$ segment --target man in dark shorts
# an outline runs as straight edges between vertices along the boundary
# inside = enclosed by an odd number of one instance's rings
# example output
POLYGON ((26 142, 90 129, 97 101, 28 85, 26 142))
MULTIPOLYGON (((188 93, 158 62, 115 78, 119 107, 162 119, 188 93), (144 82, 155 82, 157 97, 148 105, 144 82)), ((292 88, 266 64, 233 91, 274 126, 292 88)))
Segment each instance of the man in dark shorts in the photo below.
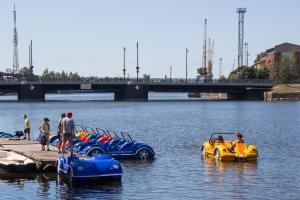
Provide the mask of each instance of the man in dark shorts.
POLYGON ((24 124, 24 138, 22 139, 27 140, 25 139, 30 140, 30 123, 29 119, 26 114, 23 114, 24 124))
POLYGON ((65 115, 67 114, 63 113, 62 112, 61 117, 58 122, 57 127, 57 135, 59 140, 58 145, 58 153, 61 153, 61 148, 63 140, 62 141, 63 133, 63 127, 62 120, 67 116, 65 115))
POLYGON ((63 137, 62 152, 65 153, 65 146, 68 141, 69 146, 72 150, 73 138, 75 134, 75 125, 74 121, 72 117, 72 113, 70 112, 68 112, 66 117, 62 120, 63 130, 63 137))

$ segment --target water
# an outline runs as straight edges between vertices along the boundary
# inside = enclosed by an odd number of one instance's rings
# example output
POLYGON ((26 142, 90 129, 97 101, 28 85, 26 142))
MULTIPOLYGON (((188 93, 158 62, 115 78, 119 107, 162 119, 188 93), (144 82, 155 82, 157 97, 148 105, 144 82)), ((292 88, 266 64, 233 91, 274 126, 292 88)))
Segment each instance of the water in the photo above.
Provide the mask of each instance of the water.
MULTIPOLYGON (((300 155, 299 151, 300 135, 300 102, 287 102, 237 101, 226 102, 192 101, 155 101, 149 102, 71 101, 67 102, 57 101, 34 103, 5 102, 0 102, 0 124, 1 130, 11 132, 22 128, 22 112, 29 115, 33 129, 33 137, 37 136, 39 123, 46 116, 50 118, 51 128, 54 128, 61 112, 72 111, 76 122, 90 126, 130 132, 135 139, 151 144, 157 152, 157 158, 153 161, 122 161, 124 172, 122 183, 75 188, 69 188, 64 184, 58 184, 56 174, 40 174, 26 175, 22 177, 0 176, 0 199, 63 199, 71 198, 78 199, 205 199, 299 199, 300 191, 300 155), (246 142, 257 146, 259 153, 258 163, 217 163, 211 160, 202 158, 200 150, 201 144, 208 139, 210 134, 215 131, 241 131, 244 135, 246 142)), ((46 96, 48 99, 57 100, 64 98, 69 100, 87 98, 91 100, 98 99, 102 94, 93 96, 81 95, 46 96)), ((185 99, 183 95, 171 94, 172 98, 185 99)), ((163 99, 162 95, 153 98, 163 99)))

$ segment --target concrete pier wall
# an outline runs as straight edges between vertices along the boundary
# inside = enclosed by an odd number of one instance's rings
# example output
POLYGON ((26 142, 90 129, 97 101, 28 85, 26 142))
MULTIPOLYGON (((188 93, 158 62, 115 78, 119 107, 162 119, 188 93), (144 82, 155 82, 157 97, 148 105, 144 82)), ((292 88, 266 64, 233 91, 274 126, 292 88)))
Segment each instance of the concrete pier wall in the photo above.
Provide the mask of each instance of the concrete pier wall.
POLYGON ((38 84, 22 84, 24 85, 20 85, 18 92, 18 100, 21 101, 44 101, 45 99, 45 90, 43 86, 44 85, 38 84))
POLYGON ((146 85, 143 85, 138 84, 134 85, 127 85, 123 88, 120 90, 114 93, 114 100, 117 101, 147 101, 148 99, 148 89, 146 85))
POLYGON ((264 95, 264 100, 267 101, 296 101, 300 100, 300 92, 265 92, 264 95))

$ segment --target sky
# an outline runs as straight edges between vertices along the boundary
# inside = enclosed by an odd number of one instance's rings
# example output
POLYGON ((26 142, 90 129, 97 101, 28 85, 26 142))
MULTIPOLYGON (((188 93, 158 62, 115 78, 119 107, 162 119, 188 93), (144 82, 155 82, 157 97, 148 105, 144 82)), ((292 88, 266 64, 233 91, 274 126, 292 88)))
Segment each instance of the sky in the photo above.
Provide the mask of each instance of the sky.
POLYGON ((41 74, 45 68, 56 71, 78 72, 82 76, 122 76, 123 62, 123 47, 126 47, 126 60, 127 76, 136 77, 136 42, 139 41, 139 58, 140 74, 149 74, 154 78, 161 78, 169 74, 170 65, 172 68, 172 77, 185 77, 185 48, 189 48, 188 59, 188 78, 195 78, 197 74, 197 68, 201 66, 204 27, 203 22, 206 17, 208 21, 208 36, 215 42, 213 71, 215 79, 219 77, 219 58, 223 58, 222 69, 222 74, 227 75, 233 68, 234 59, 237 60, 238 33, 238 16, 235 10, 239 7, 247 8, 245 15, 245 42, 249 42, 249 63, 252 64, 257 54, 280 43, 287 42, 300 44, 300 29, 298 25, 300 0, 275 1, 270 0, 150 0, 44 0, 0 0, 0 72, 12 67, 13 59, 13 6, 15 2, 17 13, 18 48, 20 67, 28 66, 28 46, 32 38, 33 42, 33 62, 35 74, 41 74))

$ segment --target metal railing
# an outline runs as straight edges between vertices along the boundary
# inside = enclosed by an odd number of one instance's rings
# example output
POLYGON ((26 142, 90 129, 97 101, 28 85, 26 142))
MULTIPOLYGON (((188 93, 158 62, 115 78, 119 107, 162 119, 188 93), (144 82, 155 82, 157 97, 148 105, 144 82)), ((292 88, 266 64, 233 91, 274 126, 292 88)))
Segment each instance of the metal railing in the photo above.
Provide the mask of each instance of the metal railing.
MULTIPOLYGON (((31 77, 33 78, 22 77, 14 78, 0 77, 0 83, 24 83, 28 82, 35 83, 58 83, 91 84, 131 84, 129 83, 135 84, 137 83, 136 79, 112 78, 104 77, 106 78, 92 78, 68 79, 42 79, 39 77, 31 77)), ((276 82, 271 80, 252 79, 234 80, 217 80, 217 79, 206 81, 200 80, 195 78, 195 79, 175 78, 155 78, 145 79, 141 78, 138 83, 151 84, 276 84, 276 82)), ((300 80, 296 80, 289 83, 300 83, 300 80)))

